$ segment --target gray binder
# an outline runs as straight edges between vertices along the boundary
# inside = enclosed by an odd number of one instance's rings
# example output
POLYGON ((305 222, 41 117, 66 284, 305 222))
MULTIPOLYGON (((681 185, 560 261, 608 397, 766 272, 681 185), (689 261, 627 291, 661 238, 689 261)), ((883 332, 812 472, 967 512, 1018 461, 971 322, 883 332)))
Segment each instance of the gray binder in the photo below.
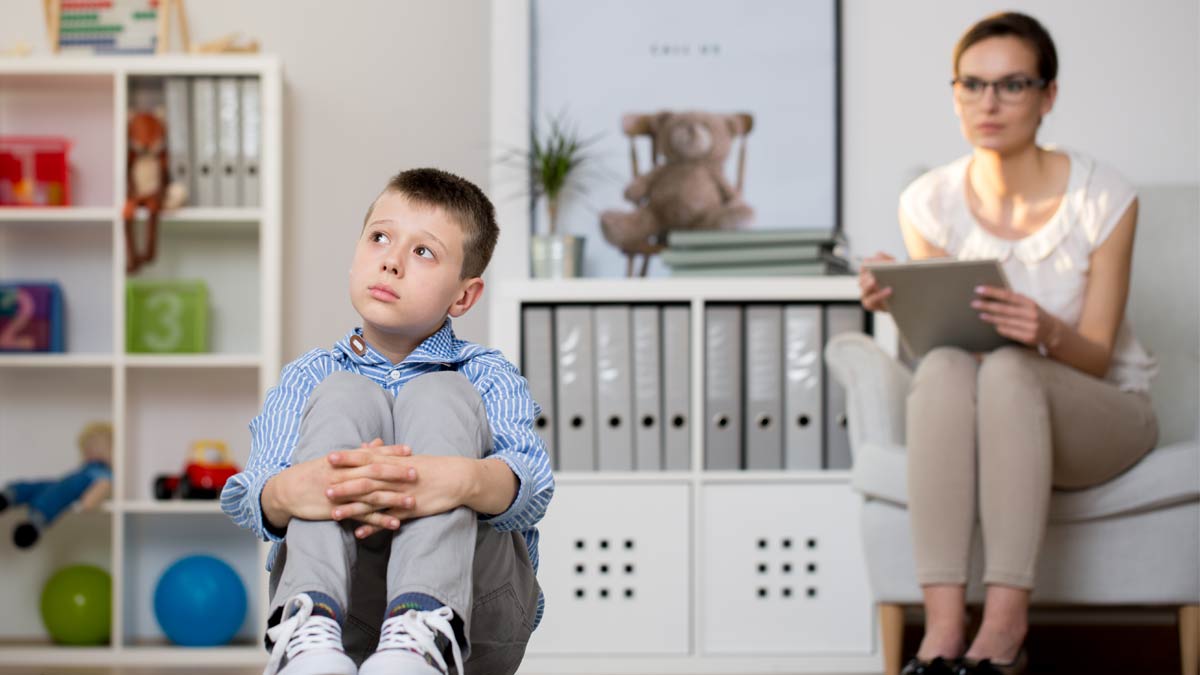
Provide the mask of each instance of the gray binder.
POLYGON ((596 389, 597 468, 602 471, 632 471, 634 466, 633 434, 631 425, 632 413, 632 367, 630 307, 625 305, 603 305, 595 307, 593 317, 595 336, 594 346, 596 361, 596 389))
POLYGON ((535 431, 543 441, 547 452, 555 469, 560 467, 555 444, 555 406, 553 368, 554 353, 551 309, 547 307, 525 307, 522 311, 522 372, 528 383, 530 394, 541 408, 541 413, 536 419, 534 425, 535 431))
POLYGON ((640 471, 661 471, 664 465, 663 452, 662 403, 661 324, 660 309, 655 306, 637 306, 632 309, 633 353, 634 427, 635 468, 640 471))
POLYGON ((559 420, 557 427, 557 446, 561 471, 594 471, 596 467, 595 453, 593 372, 595 367, 592 345, 592 311, 590 307, 579 305, 565 305, 554 308, 554 322, 556 390, 556 404, 559 420))
POLYGON ((782 363, 783 309, 781 305, 752 305, 745 308, 745 399, 744 442, 747 470, 781 470, 783 466, 783 432, 781 426, 783 407, 782 363))
POLYGON ((824 395, 823 338, 823 309, 816 305, 790 305, 784 309, 784 358, 785 386, 784 402, 785 412, 785 470, 820 470, 822 466, 824 419, 822 401, 824 395))
POLYGON ((742 307, 718 305, 705 308, 705 468, 709 470, 736 470, 742 467, 741 456, 742 426, 742 307))
POLYGON ((167 133, 167 149, 170 163, 169 168, 170 181, 181 185, 186 189, 188 203, 195 199, 195 187, 192 182, 191 136, 191 126, 190 122, 191 110, 189 84, 186 77, 169 77, 165 79, 164 90, 167 133))
POLYGON ((193 140, 191 157, 194 164, 193 177, 196 198, 190 201, 196 207, 214 207, 220 205, 218 176, 217 175, 218 152, 217 141, 217 97, 215 79, 208 77, 197 77, 192 80, 192 92, 191 100, 193 108, 192 123, 193 140))
MULTIPOLYGON (((825 433, 826 446, 825 469, 850 469, 852 462, 849 439, 845 390, 825 371, 824 376, 826 388, 826 410, 825 433)), ((827 305, 825 315, 825 342, 839 334, 849 332, 862 332, 864 327, 864 315, 859 305, 827 305)))
POLYGON ((258 207, 261 203, 261 184, 260 171, 262 136, 262 123, 260 82, 257 77, 240 78, 242 121, 242 140, 241 144, 242 160, 240 179, 241 185, 241 205, 247 207, 258 207))
POLYGON ((691 372, 692 368, 691 335, 691 311, 689 306, 665 306, 662 310, 662 359, 664 467, 670 471, 684 471, 691 469, 692 407, 691 372))
POLYGON ((236 207, 241 205, 241 120, 240 91, 237 77, 222 77, 217 79, 218 133, 218 159, 219 205, 223 207, 236 207))

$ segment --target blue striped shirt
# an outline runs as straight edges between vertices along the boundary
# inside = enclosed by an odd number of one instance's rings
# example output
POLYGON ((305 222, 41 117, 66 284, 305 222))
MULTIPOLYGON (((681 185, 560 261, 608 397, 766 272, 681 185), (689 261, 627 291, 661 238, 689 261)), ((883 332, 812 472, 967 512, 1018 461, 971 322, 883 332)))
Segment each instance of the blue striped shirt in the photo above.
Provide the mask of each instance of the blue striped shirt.
MULTIPOLYGON (((221 508, 239 526, 250 530, 262 540, 274 542, 266 567, 271 570, 281 539, 265 527, 260 497, 267 480, 291 465, 291 457, 297 443, 302 411, 314 388, 332 372, 343 371, 365 376, 394 395, 410 380, 423 374, 452 369, 464 374, 480 393, 492 431, 493 447, 485 451, 486 456, 505 461, 519 481, 518 492, 508 509, 499 515, 479 517, 499 532, 520 530, 526 543, 535 573, 539 565, 537 523, 543 518, 555 488, 549 457, 532 424, 541 410, 528 391, 526 381, 499 351, 455 338, 449 318, 442 327, 396 366, 367 343, 364 355, 357 354, 350 345, 350 337, 363 334, 358 327, 346 335, 332 350, 314 349, 283 368, 278 385, 268 391, 262 412, 250 422, 251 452, 245 469, 228 480, 221 496, 221 508)), ((535 626, 540 622, 544 609, 544 597, 539 597, 535 626)))

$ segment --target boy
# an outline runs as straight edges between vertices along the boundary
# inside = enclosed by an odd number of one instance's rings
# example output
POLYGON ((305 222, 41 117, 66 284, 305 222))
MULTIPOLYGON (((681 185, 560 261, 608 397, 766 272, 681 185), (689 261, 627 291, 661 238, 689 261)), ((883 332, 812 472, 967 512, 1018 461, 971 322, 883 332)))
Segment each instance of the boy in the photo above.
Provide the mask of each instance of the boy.
POLYGON ((395 175, 368 211, 350 269, 351 302, 363 321, 331 350, 316 349, 286 366, 251 426, 252 448, 246 470, 230 479, 222 493, 222 509, 239 525, 276 544, 270 557, 271 589, 267 644, 272 653, 266 672, 287 675, 441 675, 464 672, 463 658, 478 673, 514 673, 544 603, 536 579, 538 533, 536 528, 555 490, 548 457, 531 424, 539 411, 518 371, 497 352, 455 338, 449 321, 471 309, 483 292, 482 276, 499 236, 492 205, 480 189, 466 180, 436 169, 415 169, 395 175))

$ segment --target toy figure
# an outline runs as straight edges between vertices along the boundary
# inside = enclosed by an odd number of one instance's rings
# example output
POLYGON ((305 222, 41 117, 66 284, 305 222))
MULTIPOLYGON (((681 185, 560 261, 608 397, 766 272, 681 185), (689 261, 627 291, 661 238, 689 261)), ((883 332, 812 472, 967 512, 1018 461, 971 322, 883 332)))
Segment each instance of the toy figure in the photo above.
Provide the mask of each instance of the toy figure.
POLYGON ((131 113, 128 126, 127 197, 123 210, 127 255, 126 265, 127 273, 133 274, 144 264, 151 262, 155 256, 157 232, 160 210, 180 207, 186 199, 186 188, 182 183, 169 183, 165 125, 159 112, 136 111, 131 113), (139 253, 134 233, 134 218, 138 207, 144 207, 147 212, 146 242, 139 253))
POLYGON ((54 522, 68 507, 77 502, 81 511, 97 508, 112 492, 112 427, 107 423, 99 422, 90 424, 80 433, 78 441, 83 459, 83 465, 75 471, 56 480, 16 481, 8 484, 0 493, 0 512, 12 505, 28 505, 28 519, 21 522, 14 528, 13 541, 18 548, 29 548, 35 544, 43 530, 54 522))

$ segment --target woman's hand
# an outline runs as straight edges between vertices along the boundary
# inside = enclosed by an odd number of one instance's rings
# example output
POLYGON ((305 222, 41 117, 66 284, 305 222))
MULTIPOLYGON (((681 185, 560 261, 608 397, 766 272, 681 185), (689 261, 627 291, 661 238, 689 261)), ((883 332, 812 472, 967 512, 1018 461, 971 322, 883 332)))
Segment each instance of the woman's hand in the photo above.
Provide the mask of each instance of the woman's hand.
MULTIPOLYGON (((863 307, 869 311, 884 312, 889 311, 887 302, 887 298, 893 293, 891 287, 880 289, 874 276, 865 266, 860 266, 859 277, 859 284, 861 292, 861 302, 863 307)), ((895 261, 893 257, 884 253, 878 253, 874 256, 866 259, 862 263, 885 262, 895 261)))
POLYGON ((1028 297, 1010 290, 987 286, 976 287, 977 298, 970 305, 980 312, 980 319, 994 325, 999 334, 1022 344, 1051 351, 1056 347, 1061 337, 1061 322, 1055 317, 1042 309, 1035 301, 1028 297))

